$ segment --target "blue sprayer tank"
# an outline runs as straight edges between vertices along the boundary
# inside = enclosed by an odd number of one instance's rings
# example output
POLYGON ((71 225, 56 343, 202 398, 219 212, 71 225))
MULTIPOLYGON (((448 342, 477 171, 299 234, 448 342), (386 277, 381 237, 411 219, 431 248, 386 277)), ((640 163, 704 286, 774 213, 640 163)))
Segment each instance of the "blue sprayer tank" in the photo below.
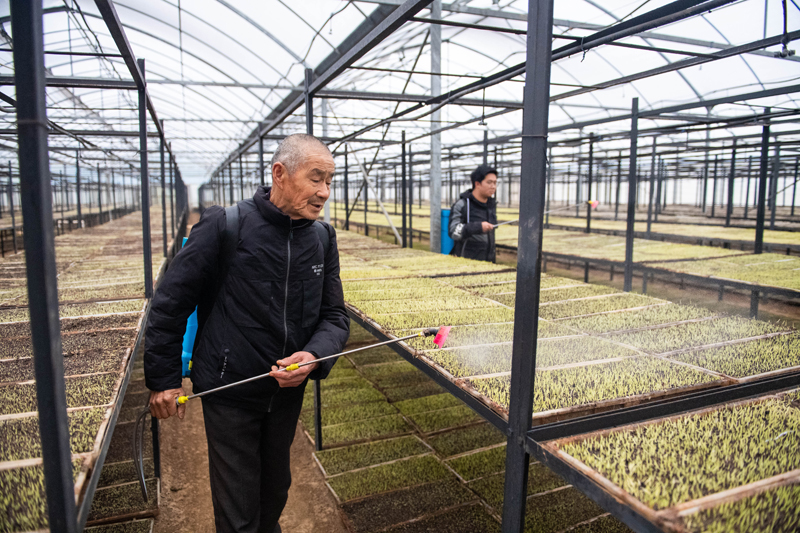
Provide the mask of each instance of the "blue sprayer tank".
MULTIPOLYGON (((182 377, 189 377, 191 370, 191 366, 192 352, 198 327, 197 314, 197 309, 196 309, 189 318, 187 322, 186 331, 184 335, 182 347, 182 377)), ((183 239, 182 246, 186 244, 188 238, 184 237, 183 239)))
POLYGON ((454 242, 449 235, 449 231, 450 209, 441 209, 441 253, 447 255, 450 253, 454 246, 454 242))

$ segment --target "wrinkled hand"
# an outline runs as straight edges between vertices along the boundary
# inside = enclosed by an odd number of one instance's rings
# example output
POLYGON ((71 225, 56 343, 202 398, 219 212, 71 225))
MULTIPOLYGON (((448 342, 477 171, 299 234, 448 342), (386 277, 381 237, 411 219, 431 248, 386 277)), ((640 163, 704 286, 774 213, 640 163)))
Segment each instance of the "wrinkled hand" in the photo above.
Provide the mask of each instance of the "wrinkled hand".
MULTIPOLYGON (((285 372, 275 372, 279 370, 278 366, 272 366, 272 371, 276 373, 270 375, 277 380, 280 387, 295 387, 299 385, 303 382, 310 372, 317 368, 319 364, 315 363, 298 369, 293 371, 285 372)), ((284 368, 294 363, 298 364, 316 360, 315 356, 309 352, 301 351, 293 353, 290 357, 277 361, 277 364, 284 368)))
POLYGON ((164 391, 151 391, 149 403, 151 415, 159 419, 166 419, 177 413, 178 419, 183 419, 185 415, 186 405, 176 406, 176 399, 184 394, 183 388, 177 388, 164 391))
POLYGON ((481 223, 482 227, 482 231, 483 233, 487 233, 493 230, 494 229, 493 225, 489 222, 484 221, 481 223))

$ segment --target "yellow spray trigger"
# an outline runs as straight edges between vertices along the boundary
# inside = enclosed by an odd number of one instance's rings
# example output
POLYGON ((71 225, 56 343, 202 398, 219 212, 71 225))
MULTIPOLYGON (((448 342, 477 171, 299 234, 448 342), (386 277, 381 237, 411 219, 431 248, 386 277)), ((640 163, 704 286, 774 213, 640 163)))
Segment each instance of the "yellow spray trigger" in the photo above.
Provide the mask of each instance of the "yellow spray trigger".
POLYGON ((177 404, 181 405, 186 403, 188 401, 188 397, 186 396, 179 396, 177 399, 177 404))
POLYGON ((295 363, 285 367, 286 372, 287 371, 293 371, 298 369, 299 367, 299 365, 295 363))

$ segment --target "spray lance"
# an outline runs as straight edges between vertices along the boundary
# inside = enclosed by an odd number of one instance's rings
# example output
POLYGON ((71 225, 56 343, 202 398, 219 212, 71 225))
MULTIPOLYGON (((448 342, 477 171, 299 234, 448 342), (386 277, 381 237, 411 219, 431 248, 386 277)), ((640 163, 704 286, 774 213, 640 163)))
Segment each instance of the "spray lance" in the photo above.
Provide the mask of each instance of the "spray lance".
MULTIPOLYGON (((176 398, 176 406, 182 405, 192 399, 201 397, 244 384, 263 379, 273 374, 281 372, 291 372, 309 365, 366 350, 410 339, 434 336, 434 343, 438 348, 442 348, 451 330, 449 325, 436 328, 427 328, 417 333, 342 352, 303 363, 295 363, 283 368, 212 389, 199 393, 176 398)), ((144 447, 143 442, 146 417, 150 412, 149 404, 141 412, 138 417, 134 428, 132 445, 133 449, 133 460, 144 501, 148 502, 148 493, 145 480, 143 461, 143 453, 144 447)))
MULTIPOLYGON (((599 204, 599 202, 595 200, 590 200, 592 201, 588 201, 575 204, 572 204, 558 208, 547 211, 542 214, 546 214, 568 209, 581 205, 586 204, 588 205, 590 209, 596 209, 599 204)), ((507 221, 493 225, 493 229, 507 224, 511 224, 519 221, 519 219, 515 219, 507 221)))

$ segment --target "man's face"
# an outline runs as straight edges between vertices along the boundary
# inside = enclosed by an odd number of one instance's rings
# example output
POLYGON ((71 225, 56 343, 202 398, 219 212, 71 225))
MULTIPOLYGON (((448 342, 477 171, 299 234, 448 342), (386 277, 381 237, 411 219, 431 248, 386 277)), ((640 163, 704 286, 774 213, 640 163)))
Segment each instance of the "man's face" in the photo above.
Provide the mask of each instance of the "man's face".
POLYGON ((473 195, 480 200, 483 201, 491 197, 495 194, 497 187, 497 177, 495 173, 491 173, 486 175, 483 181, 474 183, 473 195))
POLYGON ((335 165, 331 154, 317 146, 311 145, 306 151, 304 162, 296 172, 290 177, 282 163, 276 163, 273 169, 273 177, 279 172, 283 179, 275 180, 274 186, 281 189, 281 195, 284 201, 281 209, 293 219, 307 219, 314 220, 318 218, 330 193, 330 187, 335 169, 335 165))

